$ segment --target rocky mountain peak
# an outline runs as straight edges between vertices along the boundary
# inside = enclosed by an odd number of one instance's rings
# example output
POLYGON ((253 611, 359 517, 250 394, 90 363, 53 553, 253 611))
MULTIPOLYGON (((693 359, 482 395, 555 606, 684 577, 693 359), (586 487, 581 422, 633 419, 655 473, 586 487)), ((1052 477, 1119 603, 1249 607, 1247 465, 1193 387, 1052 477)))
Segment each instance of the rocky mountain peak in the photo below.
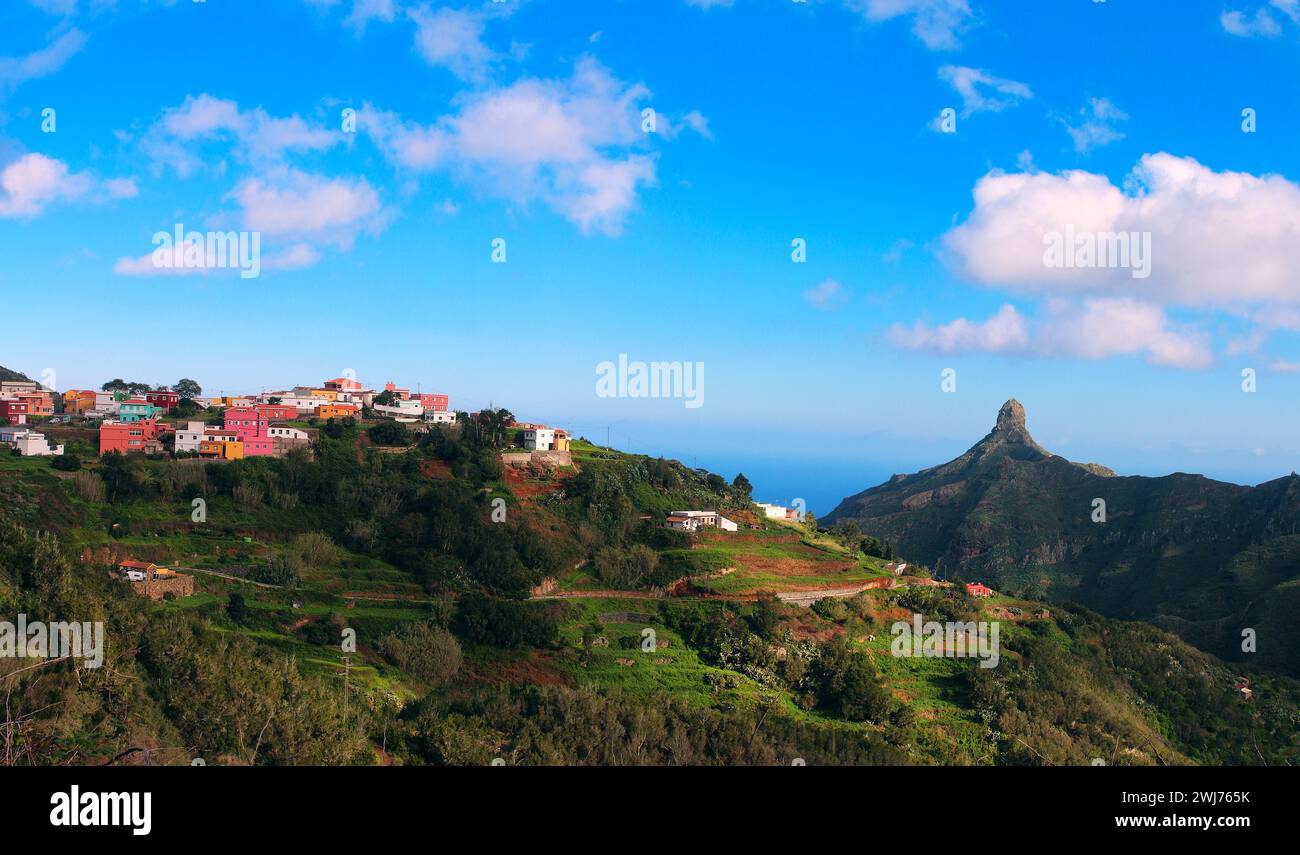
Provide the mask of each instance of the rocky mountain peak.
POLYGON ((995 428, 996 431, 1008 431, 1017 430, 1027 432, 1024 407, 1016 399, 1011 399, 1004 403, 999 411, 995 428))

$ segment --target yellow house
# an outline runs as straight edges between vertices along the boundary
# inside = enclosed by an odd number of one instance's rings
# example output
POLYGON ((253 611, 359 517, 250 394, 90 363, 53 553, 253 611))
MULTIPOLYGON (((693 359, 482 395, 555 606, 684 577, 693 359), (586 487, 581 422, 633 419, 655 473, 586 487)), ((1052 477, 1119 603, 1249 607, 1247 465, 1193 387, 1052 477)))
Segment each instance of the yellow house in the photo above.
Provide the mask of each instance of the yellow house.
POLYGON ((68 413, 80 414, 92 409, 96 406, 96 395, 94 391, 68 390, 63 395, 63 412, 68 413))
POLYGON ((242 441, 220 440, 205 440, 200 441, 199 448, 199 456, 213 459, 234 460, 243 459, 243 445, 242 441))
POLYGON ((313 389, 310 393, 310 397, 333 401, 337 401, 338 392, 336 390, 320 389, 313 389))

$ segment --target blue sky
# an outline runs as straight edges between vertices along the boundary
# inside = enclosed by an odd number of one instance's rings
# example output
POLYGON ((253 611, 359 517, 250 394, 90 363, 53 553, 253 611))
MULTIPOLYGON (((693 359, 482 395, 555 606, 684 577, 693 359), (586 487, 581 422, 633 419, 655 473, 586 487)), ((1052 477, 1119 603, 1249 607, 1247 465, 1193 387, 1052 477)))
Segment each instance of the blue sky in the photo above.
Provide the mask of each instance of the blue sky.
POLYGON ((1187 470, 1251 484, 1299 469, 1300 332, 1300 103, 1300 1, 1015 3, 956 0, 517 2, 448 5, 384 0, 13 1, 0 12, 0 281, 10 318, 0 363, 73 389, 119 376, 159 383, 193 376, 212 394, 316 382, 350 368, 370 386, 389 380, 451 395, 458 409, 495 404, 632 450, 669 455, 731 475, 744 469, 766 500, 804 498, 815 512, 890 475, 949 460, 985 433, 1005 398, 1023 401, 1034 436, 1052 451, 1138 475, 1187 470), (259 232, 263 271, 249 280, 230 270, 163 271, 152 264, 153 234, 188 229, 259 232), (596 365, 619 357, 705 364, 704 402, 596 396, 596 365), (1065 228, 1150 234, 1150 272, 1047 269, 1042 236, 1065 228), (490 259, 496 237, 506 239, 506 263, 490 259), (793 239, 807 241, 806 262, 792 261, 793 239), (939 385, 946 368, 957 372, 955 393, 939 385), (1242 370, 1255 371, 1255 392, 1242 391, 1242 370))

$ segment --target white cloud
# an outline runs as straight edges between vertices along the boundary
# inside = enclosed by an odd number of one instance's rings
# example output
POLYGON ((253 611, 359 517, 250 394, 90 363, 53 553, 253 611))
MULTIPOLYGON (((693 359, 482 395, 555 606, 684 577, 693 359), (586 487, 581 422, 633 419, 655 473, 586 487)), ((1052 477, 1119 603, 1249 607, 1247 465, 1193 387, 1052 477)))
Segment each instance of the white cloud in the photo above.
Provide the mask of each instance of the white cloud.
POLYGON ((72 173, 64 163, 37 153, 31 153, 18 158, 6 165, 0 173, 0 218, 27 218, 37 216, 51 203, 78 198, 89 192, 92 182, 85 173, 72 173))
POLYGON ((910 327, 896 325, 887 330, 887 339, 897 347, 914 351, 944 354, 989 353, 1098 360, 1119 356, 1139 356, 1156 365, 1193 369, 1209 366, 1213 357, 1200 332, 1177 329, 1157 306, 1123 298, 1084 300, 1080 303, 1055 299, 1048 304, 1046 319, 1033 323, 1008 303, 985 322, 961 318, 935 327, 919 321, 910 327))
POLYGON ((993 352, 997 353, 1018 352, 1025 350, 1030 342, 1025 320, 1011 304, 1004 304, 995 315, 982 323, 961 318, 936 327, 920 321, 909 327, 894 325, 887 332, 887 338, 894 345, 905 349, 945 354, 975 352, 993 352))
POLYGON ((180 176, 187 176, 206 162, 194 148, 211 140, 232 143, 236 153, 241 159, 259 166, 271 165, 280 161, 287 151, 321 151, 343 140, 341 132, 310 124, 299 116, 274 117, 261 108, 241 109, 237 102, 202 94, 188 97, 177 107, 166 110, 158 121, 144 136, 143 147, 155 162, 169 164, 180 176))
POLYGON ((377 193, 363 177, 353 180, 321 176, 290 170, 278 174, 272 178, 250 178, 240 183, 230 194, 243 209, 243 224, 246 229, 274 237, 309 238, 349 249, 357 234, 363 231, 376 233, 384 227, 386 218, 377 193))
POLYGON ((725 8, 733 5, 733 0, 686 0, 688 5, 707 10, 714 8, 725 8))
POLYGON ((962 117, 966 118, 975 113, 987 111, 1001 111, 1033 96, 1029 87, 1024 83, 997 77, 984 70, 964 66, 944 65, 938 72, 940 79, 949 84, 963 99, 962 117))
POLYGON ((42 77, 55 73, 74 55, 84 47, 88 37, 81 31, 73 27, 59 36, 46 47, 20 57, 0 57, 0 95, 26 81, 42 77))
POLYGON ((1239 37, 1263 37, 1270 38, 1281 34, 1281 27, 1266 8, 1259 8, 1252 16, 1240 11, 1225 11, 1220 14, 1220 24, 1226 32, 1239 37))
POLYGON ((976 282, 1026 293, 1065 293, 1110 294, 1164 303, 1198 306, 1300 302, 1300 283, 1294 275, 1300 268, 1300 187, 1280 176, 1212 170, 1193 159, 1162 153, 1143 156, 1121 189, 1105 176, 1076 170, 1058 174, 989 172, 974 185, 974 209, 966 221, 944 235, 944 247, 961 273, 976 282), (1044 264, 1044 235, 1072 228, 1077 232, 1150 233, 1150 278, 1135 280, 1130 269, 1047 268, 1044 264))
POLYGON ((821 310, 829 310, 840 307, 847 300, 847 296, 841 284, 837 280, 828 278, 812 288, 803 292, 803 297, 814 307, 821 310))
POLYGON ((270 255, 262 261, 262 268, 270 270, 293 270, 307 268, 317 263, 321 257, 319 252, 311 245, 307 243, 296 243, 281 252, 270 255))
POLYGON ((868 21, 877 22, 902 17, 910 17, 914 34, 929 48, 935 50, 951 50, 960 47, 958 35, 967 25, 973 16, 968 0, 846 0, 847 7, 862 14, 868 21))
POLYGON ((408 16, 416 24, 415 44, 417 51, 428 64, 437 67, 445 67, 461 79, 476 81, 484 79, 497 56, 482 40, 484 17, 475 13, 447 8, 431 11, 427 6, 409 11, 408 16))
POLYGON ((104 181, 87 172, 74 172, 63 162, 38 153, 28 153, 13 160, 0 169, 0 218, 19 218, 26 219, 38 216, 49 206, 56 203, 77 200, 102 201, 134 197, 138 193, 134 180, 121 178, 104 181))
MULTIPOLYGON (((651 94, 642 84, 627 85, 617 80, 593 58, 579 60, 570 79, 530 79, 468 95, 462 100, 459 112, 426 125, 404 120, 399 115, 367 105, 358 113, 359 125, 391 162, 417 172, 448 170, 483 192, 524 204, 538 199, 588 231, 618 234, 626 216, 635 206, 638 188, 656 183, 655 155, 643 151, 651 142, 641 131, 638 104, 651 94)), ((702 116, 689 114, 681 121, 688 126, 707 129, 702 116)))
POLYGON ((359 34, 363 32, 371 21, 378 21, 390 23, 395 19, 397 10, 393 0, 355 0, 348 16, 344 21, 345 25, 350 27, 359 34))
POLYGON ((1084 153, 1093 148, 1105 145, 1124 138, 1124 134, 1115 128, 1116 123, 1127 120, 1128 116, 1106 98, 1091 98, 1079 112, 1082 121, 1078 125, 1062 122, 1072 139, 1076 152, 1084 153))

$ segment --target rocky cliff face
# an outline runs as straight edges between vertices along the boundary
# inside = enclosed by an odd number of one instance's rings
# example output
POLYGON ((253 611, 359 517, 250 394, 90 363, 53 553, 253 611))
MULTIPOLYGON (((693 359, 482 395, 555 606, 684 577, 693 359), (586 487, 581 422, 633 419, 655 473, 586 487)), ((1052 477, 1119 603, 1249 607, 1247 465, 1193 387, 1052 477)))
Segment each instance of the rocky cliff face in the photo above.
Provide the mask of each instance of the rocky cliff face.
MULTIPOLYGON (((982 579, 1003 590, 1078 601, 1118 617, 1151 619, 1174 628, 1191 641, 1228 658, 1239 645, 1239 629, 1252 614, 1266 614, 1300 632, 1300 611, 1278 608, 1279 601, 1300 601, 1300 479, 1293 475, 1251 488, 1180 473, 1158 478, 1121 477, 1101 465, 1073 463, 1040 447, 1028 431, 1024 406, 1011 399, 1003 405, 991 432, 954 461, 909 475, 897 475, 884 484, 845 499, 822 523, 853 520, 865 533, 890 540, 904 558, 930 566, 942 578, 982 579)), ((1291 653, 1292 667, 1300 671, 1300 655, 1291 653)))

